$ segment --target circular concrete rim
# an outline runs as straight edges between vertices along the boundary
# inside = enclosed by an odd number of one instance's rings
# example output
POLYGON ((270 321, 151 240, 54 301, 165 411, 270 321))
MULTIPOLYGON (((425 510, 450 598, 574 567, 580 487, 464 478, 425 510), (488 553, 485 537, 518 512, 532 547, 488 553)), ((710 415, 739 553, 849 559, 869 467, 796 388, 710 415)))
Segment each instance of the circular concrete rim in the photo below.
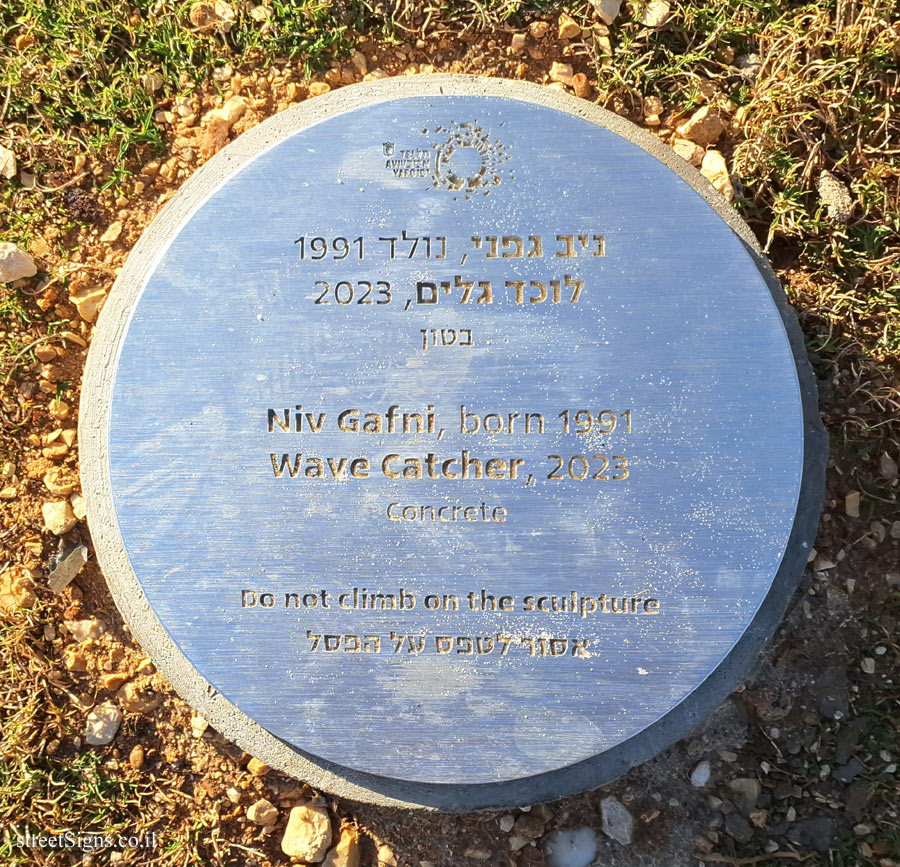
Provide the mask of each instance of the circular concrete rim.
POLYGON ((451 74, 436 74, 383 80, 351 86, 310 99, 271 118, 239 137, 197 171, 165 206, 134 247, 101 312, 89 352, 82 389, 79 426, 82 483, 96 555, 114 599, 132 633, 178 693, 228 739, 273 768, 342 798, 390 806, 458 811, 498 809, 549 801, 601 786, 661 752, 700 724, 736 687, 776 627, 799 580, 815 538, 823 497, 828 442, 819 417, 816 386, 797 319, 753 234, 731 206, 697 170, 654 137, 612 113, 563 92, 529 83, 451 74), (130 565, 112 503, 107 446, 108 419, 118 358, 136 302, 171 240, 207 198, 242 167, 281 140, 327 118, 373 104, 414 96, 473 95, 521 101, 555 109, 608 129, 650 153, 694 188, 736 234, 764 277, 779 310, 796 363, 803 413, 804 439, 803 475, 796 516, 780 568, 753 621, 728 655, 687 698, 646 729, 612 749, 567 767, 518 780, 473 785, 418 783, 372 775, 331 763, 294 747, 261 727, 218 693, 188 661, 154 614, 130 565))

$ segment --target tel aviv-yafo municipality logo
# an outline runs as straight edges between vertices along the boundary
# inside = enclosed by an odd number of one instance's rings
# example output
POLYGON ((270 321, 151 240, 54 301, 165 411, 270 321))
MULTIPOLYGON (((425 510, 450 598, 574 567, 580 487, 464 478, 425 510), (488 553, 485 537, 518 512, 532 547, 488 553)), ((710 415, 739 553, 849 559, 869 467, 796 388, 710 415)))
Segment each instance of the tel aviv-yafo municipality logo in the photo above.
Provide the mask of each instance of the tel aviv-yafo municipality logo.
POLYGON ((475 123, 454 124, 450 127, 435 127, 432 134, 447 134, 446 139, 434 146, 435 156, 433 179, 433 187, 463 194, 466 199, 474 195, 489 195, 491 189, 500 185, 503 179, 502 165, 510 158, 508 148, 498 139, 492 139, 487 131, 475 123))
POLYGON ((438 126, 431 130, 426 129, 421 132, 427 136, 440 138, 429 148, 402 148, 391 142, 383 142, 382 147, 386 167, 398 178, 430 178, 432 188, 445 190, 467 200, 478 195, 488 195, 506 179, 513 179, 513 173, 501 167, 509 158, 509 148, 476 123, 454 123, 450 126, 438 126))

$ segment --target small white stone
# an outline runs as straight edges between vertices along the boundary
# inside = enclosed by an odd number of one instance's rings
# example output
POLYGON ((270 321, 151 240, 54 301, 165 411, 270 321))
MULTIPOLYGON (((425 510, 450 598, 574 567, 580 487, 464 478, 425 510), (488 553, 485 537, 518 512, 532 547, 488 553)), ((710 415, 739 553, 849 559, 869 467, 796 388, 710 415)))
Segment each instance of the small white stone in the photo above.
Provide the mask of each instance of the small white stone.
POLYGON ((271 802, 266 799, 261 799, 249 807, 247 811, 247 816, 249 820, 255 824, 263 826, 269 826, 273 825, 277 822, 279 814, 277 809, 271 802))
POLYGON ((110 743, 115 737, 123 718, 121 710, 111 702, 105 702, 92 710, 88 716, 85 734, 85 741, 92 745, 105 745, 110 743))
POLYGON ((879 469, 883 478, 889 481, 897 480, 899 471, 897 462, 886 451, 880 456, 879 469))
POLYGON ((322 863, 322 867, 360 867, 360 834, 353 826, 345 825, 340 830, 337 843, 322 863))
POLYGON ((76 621, 66 620, 63 624, 76 642, 80 642, 90 639, 98 639, 106 630, 105 624, 100 620, 92 618, 85 619, 76 621))
POLYGON ((585 867, 592 864, 597 854, 597 842, 595 830, 586 827, 572 830, 559 830, 550 836, 545 845, 545 852, 548 857, 548 867, 585 867))
POLYGON ((247 106, 247 102, 243 97, 235 96, 230 98, 219 108, 213 110, 210 114, 213 117, 223 120, 230 127, 245 113, 247 106))
POLYGON ((509 833, 512 829, 516 820, 512 815, 508 814, 503 816, 499 819, 499 824, 500 830, 504 833, 509 833))
POLYGON ((602 827, 604 834, 623 845, 628 845, 632 842, 633 824, 633 818, 627 809, 614 797, 608 796, 601 801, 602 827))
POLYGON ((17 168, 15 154, 10 150, 4 146, 0 146, 0 177, 10 179, 15 176, 17 168))
POLYGON ((875 670, 875 661, 872 657, 868 657, 861 660, 860 667, 863 672, 867 674, 874 674, 875 670))
POLYGON ((711 769, 708 761, 703 761, 696 765, 691 773, 690 778, 692 785, 700 789, 709 782, 711 775, 711 769))
POLYGON ((681 138, 689 140, 704 148, 716 143, 727 128, 725 121, 715 109, 708 105, 705 105, 692 114, 689 119, 678 125, 677 130, 678 134, 681 138))
POLYGON ((581 28, 572 17, 565 13, 561 13, 558 22, 558 38, 561 40, 578 38, 581 34, 581 28))
POLYGON ((861 515, 860 514, 861 493, 855 490, 848 493, 845 497, 845 511, 848 517, 857 518, 861 515))
POLYGON ((70 584, 86 563, 88 559, 88 548, 80 543, 60 560, 48 575, 47 584, 53 592, 58 594, 70 584))
POLYGON ((818 555, 813 562, 812 566, 815 572, 824 572, 836 568, 836 563, 829 558, 823 555, 818 555))
POLYGON ((208 721, 198 713, 192 711, 191 718, 191 732, 193 737, 198 739, 203 737, 209 725, 208 721))
POLYGON ((572 83, 574 75, 571 64, 565 63, 553 62, 549 74, 550 81, 559 82, 568 85, 572 83))
POLYGON ((109 244, 114 243, 120 236, 123 229, 123 225, 121 221, 115 221, 109 225, 109 226, 100 238, 100 242, 109 244))
POLYGON ((705 152, 704 149, 695 143, 686 139, 676 138, 672 145, 674 151, 693 166, 700 167, 705 152))
POLYGON ((620 12, 623 0, 591 0, 592 5, 600 18, 607 25, 612 24, 620 12))
POLYGON ((387 844, 383 844, 378 847, 376 857, 379 867, 397 867, 397 860, 391 848, 387 844))
POLYGON ((510 46, 512 51, 517 54, 523 52, 526 46, 526 34, 522 33, 516 33, 512 35, 510 46))
POLYGON ((106 299, 107 294, 105 289, 98 287, 84 287, 79 289, 74 293, 70 295, 70 300, 76 308, 80 318, 86 322, 93 322, 96 318, 106 299))
POLYGON ((321 807, 304 805, 295 807, 291 810, 281 843, 282 851, 288 856, 315 863, 323 860, 332 842, 332 834, 329 813, 321 807))
POLYGON ((69 503, 64 500, 45 502, 42 506, 42 514, 45 526, 48 530, 56 535, 62 535, 70 531, 77 524, 77 519, 69 503))
POLYGON ((530 842, 526 837, 516 834, 511 834, 508 839, 511 852, 517 852, 524 848, 530 842))
POLYGON ((83 520, 86 516, 86 503, 83 495, 79 493, 74 493, 69 499, 72 510, 77 520, 83 520))
POLYGON ((724 156, 719 151, 710 150, 705 153, 699 171, 709 180, 712 185, 730 201, 734 198, 735 192, 724 156))
POLYGON ((645 27, 655 28, 660 26, 667 20, 670 10, 670 3, 666 0, 649 0, 643 7, 637 21, 645 27))
POLYGON ((26 277, 34 276, 38 271, 31 256, 18 248, 14 244, 6 242, 0 242, 0 283, 8 283, 26 277))

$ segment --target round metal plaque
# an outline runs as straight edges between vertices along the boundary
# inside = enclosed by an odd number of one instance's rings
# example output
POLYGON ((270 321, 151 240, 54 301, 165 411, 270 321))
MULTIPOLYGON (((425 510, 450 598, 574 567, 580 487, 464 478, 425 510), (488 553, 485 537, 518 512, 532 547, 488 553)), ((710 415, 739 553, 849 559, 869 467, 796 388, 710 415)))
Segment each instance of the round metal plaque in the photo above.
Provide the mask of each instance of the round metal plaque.
POLYGON ((793 316, 748 230, 702 177, 647 134, 588 103, 529 84, 433 75, 346 88, 276 116, 231 144, 193 177, 139 241, 101 316, 86 375, 81 426, 83 472, 93 541, 113 593, 133 631, 177 689, 225 734, 270 764, 338 794, 384 802, 467 809, 538 801, 599 785, 684 735, 733 687, 782 613, 815 534, 824 460, 811 377, 793 316))

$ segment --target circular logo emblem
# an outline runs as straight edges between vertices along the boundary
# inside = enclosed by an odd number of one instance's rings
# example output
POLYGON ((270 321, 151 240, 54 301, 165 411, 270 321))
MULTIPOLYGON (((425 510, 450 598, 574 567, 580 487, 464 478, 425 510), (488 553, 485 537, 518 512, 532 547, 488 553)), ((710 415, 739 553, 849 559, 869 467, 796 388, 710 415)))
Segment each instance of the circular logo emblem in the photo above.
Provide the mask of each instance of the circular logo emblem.
POLYGON ((501 166, 509 157, 508 149, 497 139, 491 139, 487 132, 476 123, 463 123, 448 127, 436 127, 433 133, 449 133, 448 138, 436 147, 433 187, 462 193, 468 199, 474 194, 486 195, 502 182, 501 166))

